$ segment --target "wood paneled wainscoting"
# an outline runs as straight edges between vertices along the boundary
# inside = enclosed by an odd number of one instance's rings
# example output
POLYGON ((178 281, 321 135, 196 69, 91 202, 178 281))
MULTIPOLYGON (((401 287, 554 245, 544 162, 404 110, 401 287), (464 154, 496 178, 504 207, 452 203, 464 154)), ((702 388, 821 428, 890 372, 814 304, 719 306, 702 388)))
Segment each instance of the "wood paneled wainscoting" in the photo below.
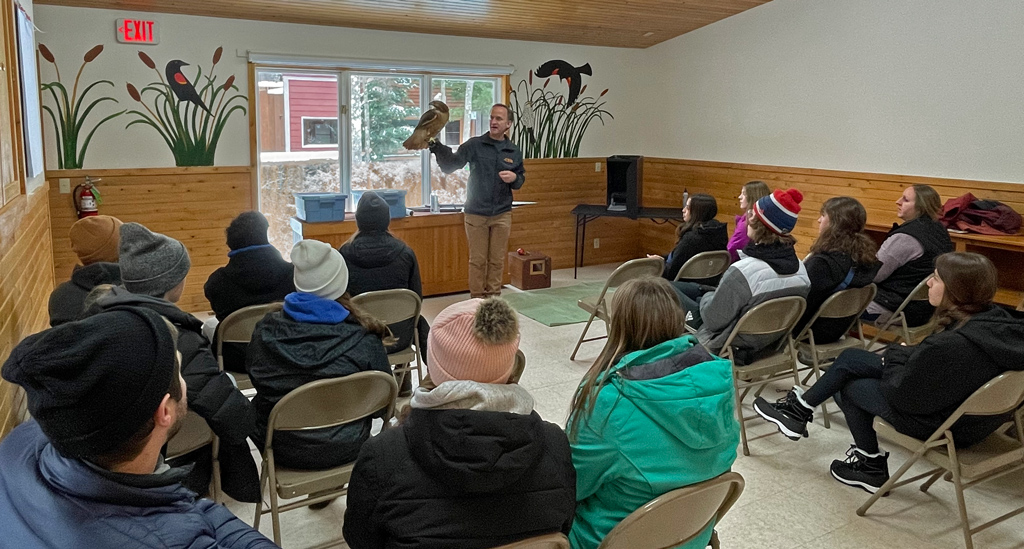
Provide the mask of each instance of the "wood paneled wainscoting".
POLYGON ((60 193, 59 179, 69 178, 71 189, 85 180, 85 176, 103 179, 96 184, 101 194, 100 214, 111 215, 125 222, 138 222, 155 231, 183 241, 190 254, 191 268, 179 307, 190 312, 208 311, 210 307, 203 293, 203 286, 213 270, 226 264, 228 248, 226 244, 225 230, 231 220, 241 212, 255 208, 257 202, 252 190, 251 168, 244 167, 200 167, 102 170, 53 170, 45 172, 49 187, 49 205, 51 213, 54 268, 57 283, 68 280, 78 260, 71 249, 68 234, 71 226, 77 219, 70 194, 60 193))
MULTIPOLYGON (((25 337, 48 327, 48 298, 54 286, 53 256, 51 245, 49 212, 46 187, 42 186, 27 196, 22 195, 15 198, 0 211, 0 364, 6 361, 13 347, 25 337)), ((25 404, 23 391, 4 381, 0 381, 0 438, 22 421, 25 404)))
MULTIPOLYGON (((793 234, 797 239, 797 252, 802 257, 807 254, 818 233, 816 221, 823 201, 836 196, 851 196, 860 201, 867 210, 869 231, 877 236, 898 220, 895 202, 907 186, 914 184, 929 184, 939 193, 943 201, 971 192, 977 197, 1002 201, 1019 212, 1024 212, 1024 184, 1006 183, 815 169, 660 158, 644 158, 644 206, 680 206, 684 189, 691 193, 708 193, 718 201, 719 219, 730 224, 730 233, 734 228, 733 217, 740 213, 737 197, 743 184, 752 180, 764 180, 772 189, 797 187, 804 195, 801 214, 793 234)), ((1004 237, 966 236, 951 235, 957 249, 981 253, 993 260, 999 272, 1000 284, 997 301, 1007 305, 1017 306, 1024 297, 1024 235, 1004 237)), ((672 247, 675 239, 671 228, 646 222, 641 222, 640 234, 642 251, 648 253, 663 253, 672 247)))

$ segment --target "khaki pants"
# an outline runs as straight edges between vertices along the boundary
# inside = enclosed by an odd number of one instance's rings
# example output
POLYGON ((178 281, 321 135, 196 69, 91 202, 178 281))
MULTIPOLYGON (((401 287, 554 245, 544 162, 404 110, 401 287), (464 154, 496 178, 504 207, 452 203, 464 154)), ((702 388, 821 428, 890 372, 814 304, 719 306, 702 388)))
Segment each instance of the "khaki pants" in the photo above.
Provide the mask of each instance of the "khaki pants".
POLYGON ((468 243, 469 259, 469 287, 472 298, 500 295, 504 270, 504 264, 511 227, 512 212, 490 217, 470 214, 464 214, 468 243))

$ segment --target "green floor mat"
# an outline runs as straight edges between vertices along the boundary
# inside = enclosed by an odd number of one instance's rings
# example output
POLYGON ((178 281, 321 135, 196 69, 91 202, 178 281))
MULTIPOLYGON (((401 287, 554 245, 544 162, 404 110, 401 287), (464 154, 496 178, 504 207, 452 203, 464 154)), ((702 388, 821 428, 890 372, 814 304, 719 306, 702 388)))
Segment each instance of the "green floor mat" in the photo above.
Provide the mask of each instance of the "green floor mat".
POLYGON ((506 292, 501 296, 518 312, 549 327, 586 322, 590 314, 577 306, 577 301, 582 298, 598 295, 603 287, 603 282, 582 283, 571 286, 527 291, 523 292, 506 292))

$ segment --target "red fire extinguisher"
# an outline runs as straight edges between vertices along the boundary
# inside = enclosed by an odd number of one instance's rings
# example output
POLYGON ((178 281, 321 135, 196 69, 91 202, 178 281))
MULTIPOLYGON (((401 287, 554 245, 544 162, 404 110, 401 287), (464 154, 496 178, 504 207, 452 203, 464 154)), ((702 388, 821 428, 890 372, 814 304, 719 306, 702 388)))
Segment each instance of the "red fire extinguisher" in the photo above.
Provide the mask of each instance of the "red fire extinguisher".
POLYGON ((93 184, 101 179, 93 179, 87 175, 86 180, 83 184, 78 185, 73 189, 72 196, 73 203, 76 209, 79 219, 98 215, 98 206, 101 202, 100 194, 98 190, 93 184))

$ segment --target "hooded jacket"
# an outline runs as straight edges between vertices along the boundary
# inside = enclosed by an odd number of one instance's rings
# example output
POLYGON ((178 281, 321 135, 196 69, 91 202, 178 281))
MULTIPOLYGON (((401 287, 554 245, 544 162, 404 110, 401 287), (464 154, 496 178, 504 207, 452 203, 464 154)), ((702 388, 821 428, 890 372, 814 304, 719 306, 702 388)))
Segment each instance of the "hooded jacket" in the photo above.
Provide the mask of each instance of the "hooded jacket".
MULTIPOLYGON (((690 229, 679 238, 674 249, 666 258, 666 266, 662 276, 667 280, 672 281, 682 266, 695 255, 703 252, 721 250, 726 250, 729 237, 726 225, 715 219, 711 219, 690 229)), ((717 284, 718 280, 706 280, 698 283, 717 284)))
MULTIPOLYGON (((220 370, 211 350, 209 341, 202 333, 202 322, 170 302, 159 298, 131 293, 121 287, 115 287, 111 294, 101 299, 86 314, 124 305, 148 308, 163 316, 178 328, 177 350, 182 354, 181 374, 185 381, 189 409, 201 416, 220 439, 220 462, 223 475, 222 484, 225 492, 240 501, 254 502, 259 496, 259 481, 257 469, 246 440, 255 427, 256 414, 248 399, 237 389, 229 376, 220 370)), ((209 484, 200 479, 198 485, 209 484)))
POLYGON ((48 306, 51 327, 79 319, 83 312, 83 304, 89 292, 97 286, 104 284, 121 285, 120 269, 118 263, 99 262, 84 266, 76 266, 72 272, 71 279, 57 286, 50 296, 48 306))
MULTIPOLYGON (((928 337, 916 346, 892 346, 883 354, 883 371, 880 389, 892 408, 920 423, 921 430, 908 435, 924 438, 931 435, 969 396, 986 383, 1003 372, 1024 370, 1024 313, 1012 312, 993 305, 989 310, 973 315, 961 327, 948 329, 928 337)), ((958 421, 952 429, 957 446, 968 446, 985 438, 1006 420, 1005 416, 969 416, 958 421)))
POLYGON ((387 430, 363 444, 350 481, 343 529, 345 540, 352 549, 431 549, 436 548, 483 549, 557 531, 568 533, 574 514, 576 481, 566 437, 558 426, 544 421, 532 410, 533 398, 518 385, 494 385, 463 381, 444 382, 430 392, 418 389, 408 418, 397 428, 387 430), (430 408, 422 408, 422 401, 430 399, 430 408))
POLYGON ((3 547, 63 549, 92 548, 147 549, 158 547, 186 547, 254 549, 278 547, 233 515, 226 507, 205 499, 196 500, 196 494, 183 487, 178 481, 184 473, 179 469, 151 475, 121 475, 102 471, 80 460, 65 458, 56 451, 34 420, 13 429, 0 446, 0 515, 3 534, 0 543, 3 547), (132 477, 144 482, 122 483, 117 478, 132 477))
POLYGON ((204 292, 218 320, 222 321, 233 312, 244 307, 280 301, 288 294, 295 291, 293 279, 293 265, 282 258, 278 250, 268 244, 248 247, 232 251, 226 266, 219 268, 212 273, 204 286, 204 292))
MULTIPOLYGON (((728 471, 735 460, 740 428, 735 418, 731 367, 728 361, 711 357, 692 336, 685 336, 625 355, 601 381, 593 411, 579 427, 576 440, 571 442, 573 464, 577 473, 577 513, 570 536, 573 549, 594 549, 618 522, 653 498, 678 488, 707 480, 728 471)), ((683 548, 704 548, 710 539, 712 526, 683 548)))
MULTIPOLYGON (((343 377, 356 372, 373 370, 392 373, 380 337, 369 333, 349 315, 348 311, 338 303, 306 293, 296 292, 286 296, 284 310, 267 315, 257 325, 247 351, 246 366, 257 393, 252 402, 257 414, 256 426, 251 436, 261 450, 264 446, 267 424, 273 406, 292 390, 312 381, 343 377)), ((277 462, 286 467, 301 469, 319 469, 337 466, 354 461, 362 444, 370 435, 371 417, 360 421, 336 427, 298 432, 277 432, 274 437, 274 455, 277 462)))
MULTIPOLYGON (((739 318, 750 309, 767 300, 787 296, 807 296, 810 284, 805 267, 796 256, 793 246, 782 243, 771 245, 752 244, 742 250, 746 257, 728 267, 716 291, 702 295, 699 308, 703 323, 698 330, 697 337, 711 352, 718 354, 739 318)), ((733 342, 740 362, 751 362, 765 349, 772 350, 778 339, 767 339, 762 336, 740 336, 733 342)))
MULTIPOLYGON (((827 251, 811 255, 803 261, 810 284, 805 313, 793 330, 794 337, 801 331, 829 297, 838 291, 850 288, 862 288, 871 284, 881 265, 878 261, 868 264, 855 264, 849 255, 840 251, 827 251)), ((819 319, 814 327, 814 338, 816 343, 821 344, 831 343, 840 340, 853 318, 819 319)))

